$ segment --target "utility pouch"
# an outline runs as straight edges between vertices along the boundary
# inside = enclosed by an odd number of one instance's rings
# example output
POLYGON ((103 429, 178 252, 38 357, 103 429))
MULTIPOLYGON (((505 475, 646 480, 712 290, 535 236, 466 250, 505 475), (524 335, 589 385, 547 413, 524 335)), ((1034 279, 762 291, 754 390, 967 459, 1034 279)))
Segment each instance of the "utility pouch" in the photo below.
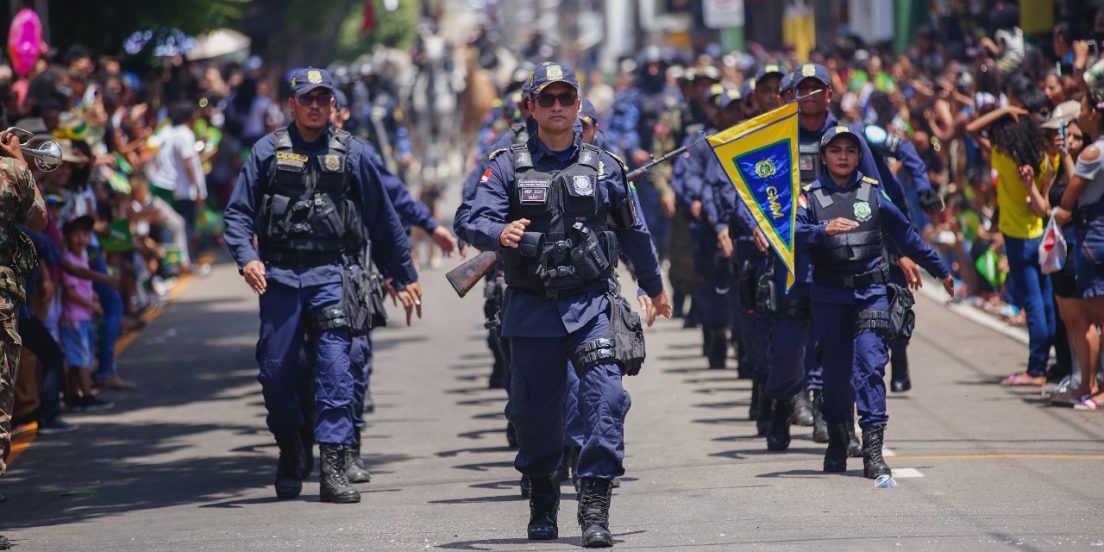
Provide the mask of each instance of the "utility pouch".
POLYGON ((575 275, 582 280, 589 280, 597 278, 605 274, 610 267, 609 261, 605 258, 605 254, 596 236, 582 223, 576 222, 572 227, 576 234, 576 243, 570 252, 571 264, 575 270, 575 275))
POLYGON ((341 302, 337 305, 337 310, 341 310, 345 318, 345 325, 349 328, 351 335, 365 335, 371 328, 371 317, 367 276, 360 267, 352 266, 347 266, 342 268, 342 279, 343 293, 341 302))
POLYGON ((776 315, 782 312, 781 298, 775 285, 773 268, 768 270, 759 276, 756 288, 756 308, 757 312, 768 315, 776 315))
POLYGON ((615 358, 623 375, 635 376, 641 371, 646 355, 644 333, 640 317, 620 294, 611 293, 607 295, 611 304, 610 322, 615 358))
POLYGON ((887 288, 889 299, 889 323, 887 339, 910 339, 915 326, 915 314, 912 308, 915 303, 912 291, 906 287, 888 283, 887 288))
POLYGON ((522 237, 518 245, 518 251, 521 256, 528 258, 538 258, 543 248, 544 242, 544 234, 537 232, 524 232, 522 237))

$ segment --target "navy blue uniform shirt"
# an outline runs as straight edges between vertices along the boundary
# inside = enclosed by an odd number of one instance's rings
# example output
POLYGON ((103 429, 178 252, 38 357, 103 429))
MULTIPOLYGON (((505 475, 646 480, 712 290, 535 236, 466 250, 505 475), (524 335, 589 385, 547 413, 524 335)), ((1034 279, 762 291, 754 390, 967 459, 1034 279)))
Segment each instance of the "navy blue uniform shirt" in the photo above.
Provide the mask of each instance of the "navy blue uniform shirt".
MULTIPOLYGON (((912 259, 934 277, 941 279, 950 273, 935 251, 926 244, 905 216, 888 197, 877 183, 873 190, 878 193, 879 223, 883 234, 906 256, 912 259)), ((859 186, 863 176, 862 171, 856 171, 846 188, 840 188, 831 179, 827 172, 811 185, 798 202, 797 223, 795 239, 797 249, 810 250, 825 241, 827 221, 817 220, 810 203, 816 200, 812 193, 815 189, 823 189, 829 196, 852 190, 859 186)), ((859 274, 877 269, 885 260, 881 256, 866 261, 834 263, 830 266, 816 265, 815 271, 848 274, 859 274)), ((818 284, 813 282, 813 294, 819 298, 827 300, 835 296, 850 297, 857 291, 818 284)))
MULTIPOLYGON (((382 186, 380 176, 373 166, 372 157, 362 141, 351 139, 346 164, 352 189, 359 197, 353 199, 361 206, 361 219, 373 241, 372 260, 394 280, 398 288, 418 280, 411 260, 410 243, 397 214, 382 186)), ((249 158, 243 167, 225 212, 225 241, 240 269, 250 262, 260 258, 253 244, 254 234, 259 235, 260 214, 258 208, 264 187, 268 185, 275 168, 275 135, 270 133, 259 140, 253 147, 249 158)), ((339 282, 341 278, 341 267, 337 264, 312 267, 296 267, 266 263, 266 279, 284 285, 297 288, 339 282)), ((330 136, 334 130, 332 126, 315 142, 303 142, 293 122, 288 128, 296 152, 309 155, 323 155, 327 153, 330 136)))
MULTIPOLYGON (((580 329, 609 307, 604 293, 595 292, 557 299, 549 299, 526 292, 507 288, 503 306, 502 336, 557 337, 580 329)), ((510 213, 510 200, 515 184, 515 176, 510 153, 504 152, 492 158, 486 180, 478 186, 471 207, 470 218, 464 230, 475 247, 485 251, 501 249, 499 239, 507 224, 513 220, 510 213)), ((622 252, 631 262, 639 284, 646 294, 654 297, 664 290, 653 242, 642 216, 638 216, 635 225, 624 229, 612 228, 619 240, 622 252)), ((624 201, 634 201, 626 185, 621 164, 604 151, 600 158, 599 191, 603 196, 608 211, 612 212, 624 206, 624 201)), ((578 159, 578 139, 564 162, 559 154, 548 149, 534 133, 528 143, 534 169, 550 172, 563 169, 578 159)))

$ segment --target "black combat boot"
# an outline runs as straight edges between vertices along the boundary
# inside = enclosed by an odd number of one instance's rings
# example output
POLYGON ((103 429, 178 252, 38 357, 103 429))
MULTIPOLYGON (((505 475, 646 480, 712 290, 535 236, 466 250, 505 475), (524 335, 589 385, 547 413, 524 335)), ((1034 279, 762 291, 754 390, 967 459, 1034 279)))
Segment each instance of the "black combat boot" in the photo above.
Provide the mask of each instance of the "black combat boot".
POLYGON ((861 457, 863 454, 863 447, 855 429, 854 417, 852 416, 848 423, 848 436, 849 440, 848 447, 848 457, 861 457))
POLYGON ((909 374, 909 360, 907 354, 907 349, 903 347, 891 347, 891 388, 892 392, 899 393, 908 392, 911 388, 911 382, 909 374))
POLYGON ((872 426, 863 430, 863 440, 864 448, 863 452, 864 472, 865 477, 871 479, 875 479, 883 475, 892 475, 890 467, 884 461, 882 452, 883 448, 884 432, 885 426, 872 426))
POLYGON ((354 431, 354 443, 352 447, 345 447, 347 457, 346 462, 347 466, 346 473, 350 483, 367 483, 371 481, 371 476, 364 463, 361 454, 361 449, 362 443, 360 431, 354 431))
POLYGON ((523 475, 520 479, 519 485, 520 489, 521 496, 524 498, 529 498, 531 491, 531 482, 528 476, 523 475))
POLYGON ((311 416, 304 420, 304 424, 299 433, 304 453, 304 460, 302 464, 301 479, 306 480, 313 472, 315 462, 314 447, 314 418, 311 416))
POLYGON ((759 384, 753 381, 752 393, 749 407, 748 416, 749 420, 757 420, 759 417, 761 403, 763 398, 760 395, 760 389, 759 384))
POLYGON ((773 408, 769 422, 769 426, 766 437, 768 451, 782 451, 787 449, 790 444, 791 439, 790 430, 790 421, 793 415, 793 411, 794 404, 792 400, 774 400, 773 403, 773 408))
POLYGON ((821 390, 817 389, 813 389, 808 391, 811 401, 811 408, 813 415, 813 431, 812 438, 814 442, 821 443, 826 443, 829 441, 827 427, 821 410, 823 403, 823 398, 821 390))
POLYGON ((613 537, 609 530, 609 510, 613 487, 610 480, 592 478, 581 479, 578 503, 578 520, 582 533, 582 546, 587 548, 613 547, 613 537))
POLYGON ((707 356, 710 369, 725 369, 729 343, 727 336, 727 330, 723 329, 710 330, 712 335, 707 356))
POLYGON ((766 395, 764 385, 759 383, 759 415, 756 420, 757 436, 765 436, 769 429, 770 422, 772 411, 776 406, 777 401, 771 399, 766 395))
POLYGON ((792 398, 793 414, 791 421, 794 425, 805 426, 805 427, 812 426, 814 422, 814 417, 807 393, 801 392, 796 395, 792 398))
POLYGON ((560 485, 554 474, 542 477, 529 477, 531 491, 529 496, 530 516, 527 532, 529 540, 554 540, 558 538, 558 524, 557 519, 560 497, 560 485))
POLYGON ((823 467, 823 471, 829 473, 846 472, 848 441, 848 422, 827 423, 828 442, 828 446, 826 450, 823 467))
POLYGON ((336 444, 323 443, 319 445, 321 457, 320 492, 320 498, 321 502, 346 503, 355 503, 360 502, 360 494, 350 483, 346 474, 347 468, 346 461, 348 457, 345 446, 336 444))
POLYGON ((277 471, 274 483, 277 497, 281 499, 291 499, 300 495, 302 487, 302 468, 304 460, 304 449, 299 434, 294 433, 285 435, 276 436, 276 441, 279 448, 279 457, 277 471))

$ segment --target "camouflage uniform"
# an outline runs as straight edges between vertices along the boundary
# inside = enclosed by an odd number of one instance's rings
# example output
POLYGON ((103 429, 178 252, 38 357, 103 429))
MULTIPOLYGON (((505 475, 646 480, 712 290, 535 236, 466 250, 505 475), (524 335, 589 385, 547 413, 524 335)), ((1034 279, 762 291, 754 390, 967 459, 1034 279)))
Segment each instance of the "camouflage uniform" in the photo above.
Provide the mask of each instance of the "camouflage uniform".
POLYGON ((11 446, 11 418, 14 400, 14 375, 20 360, 21 342, 17 328, 18 311, 25 298, 24 284, 26 274, 36 266, 35 250, 28 237, 16 227, 45 212, 45 206, 40 195, 36 194, 34 180, 25 163, 4 156, 0 161, 0 328, 0 424, 0 474, 4 473, 11 446))
MULTIPOLYGON (((677 314, 681 315, 684 298, 692 295, 695 278, 693 267, 693 250, 688 221, 689 213, 678 211, 672 219, 669 241, 669 264, 668 276, 673 289, 674 306, 677 314)), ((683 104, 668 104, 660 118, 660 123, 653 138, 656 155, 664 154, 679 147, 685 135, 684 121, 689 117, 683 104)), ((673 163, 665 163, 652 168, 653 180, 661 194, 674 192, 671 183, 673 175, 673 163)))

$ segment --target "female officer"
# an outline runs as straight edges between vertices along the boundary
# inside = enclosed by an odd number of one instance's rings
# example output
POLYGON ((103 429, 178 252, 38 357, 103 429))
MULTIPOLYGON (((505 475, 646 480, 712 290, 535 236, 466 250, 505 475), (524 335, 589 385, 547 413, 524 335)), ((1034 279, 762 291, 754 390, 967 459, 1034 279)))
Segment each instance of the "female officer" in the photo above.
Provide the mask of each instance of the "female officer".
POLYGON ((917 261, 925 270, 941 280, 948 294, 953 294, 953 278, 935 251, 926 245, 907 220, 881 190, 878 181, 857 171, 861 153, 860 138, 843 125, 827 129, 821 140, 821 156, 826 172, 808 187, 799 200, 796 233, 797 247, 809 250, 813 266, 813 282, 810 293, 813 328, 819 335, 824 373, 822 413, 828 426, 829 442, 824 461, 824 472, 846 471, 849 420, 856 401, 863 434, 864 475, 871 479, 891 474, 882 457, 883 432, 887 423, 884 372, 888 359, 887 340, 903 333, 896 321, 904 317, 891 316, 887 263, 882 236, 886 235, 901 254, 917 261))

